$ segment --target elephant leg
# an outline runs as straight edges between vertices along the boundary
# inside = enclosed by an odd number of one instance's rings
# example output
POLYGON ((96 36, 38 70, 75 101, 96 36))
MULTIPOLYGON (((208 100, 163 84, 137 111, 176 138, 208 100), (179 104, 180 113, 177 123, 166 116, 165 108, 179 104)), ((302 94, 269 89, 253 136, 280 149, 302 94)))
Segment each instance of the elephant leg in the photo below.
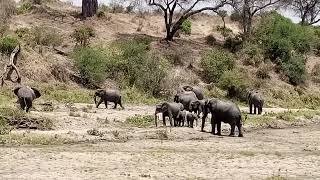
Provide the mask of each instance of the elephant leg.
POLYGON ((194 120, 195 119, 191 119, 189 126, 191 128, 193 128, 194 120))
POLYGON ((115 102, 113 110, 114 109, 118 108, 117 107, 117 102, 116 104, 115 102))
POLYGON ((257 108, 254 104, 254 114, 256 114, 256 110, 257 108))
POLYGON ((258 114, 262 114, 262 107, 260 105, 258 109, 258 114))
POLYGON ((215 135, 215 131, 216 123, 212 115, 211 119, 212 133, 213 134, 215 135))
POLYGON ((121 99, 119 102, 120 107, 123 109, 125 109, 122 104, 121 99))
POLYGON ((230 124, 231 126, 231 131, 229 135, 230 136, 234 136, 235 128, 235 123, 230 124))
POLYGON ((201 132, 204 132, 204 128, 207 115, 207 113, 205 113, 202 118, 201 132))
POLYGON ((104 100, 105 106, 107 110, 108 108, 108 101, 106 100, 104 100))
POLYGON ((163 121, 163 126, 166 127, 166 117, 163 113, 162 115, 163 121))
POLYGON ((103 101, 103 99, 101 98, 96 106, 97 109, 99 106, 103 101))
POLYGON ((249 106, 250 106, 249 110, 250 108, 250 114, 252 114, 253 103, 252 105, 251 102, 249 106))
POLYGON ((18 99, 21 109, 24 110, 25 110, 26 104, 24 98, 19 98, 19 101, 18 99))
POLYGON ((239 137, 243 137, 242 126, 242 125, 241 121, 239 121, 237 122, 237 126, 239 133, 238 137, 239 135, 239 137))
POLYGON ((217 134, 215 135, 221 136, 221 121, 219 120, 216 122, 217 126, 217 134))
POLYGON ((169 114, 169 118, 170 126, 172 127, 174 125, 173 118, 172 114, 170 112, 169 114))

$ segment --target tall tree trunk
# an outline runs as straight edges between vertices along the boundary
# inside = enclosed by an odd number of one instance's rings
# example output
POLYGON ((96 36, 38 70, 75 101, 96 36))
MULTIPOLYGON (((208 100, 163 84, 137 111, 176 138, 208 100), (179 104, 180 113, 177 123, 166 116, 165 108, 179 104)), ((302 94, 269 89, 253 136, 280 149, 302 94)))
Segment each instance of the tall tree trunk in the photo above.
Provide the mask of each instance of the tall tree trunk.
POLYGON ((98 8, 98 1, 96 0, 82 0, 82 15, 85 19, 86 17, 90 17, 94 16, 97 12, 98 8))

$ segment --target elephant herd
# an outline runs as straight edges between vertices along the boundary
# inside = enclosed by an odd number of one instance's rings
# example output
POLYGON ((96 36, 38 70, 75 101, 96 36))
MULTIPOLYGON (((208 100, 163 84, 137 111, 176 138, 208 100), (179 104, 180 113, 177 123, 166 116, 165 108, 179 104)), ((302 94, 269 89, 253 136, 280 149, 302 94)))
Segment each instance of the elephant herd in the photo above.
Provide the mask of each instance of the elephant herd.
MULTIPOLYGON (((155 125, 158 126, 157 119, 157 114, 162 113, 163 126, 166 126, 166 118, 168 117, 171 126, 184 126, 185 121, 188 127, 193 128, 194 122, 198 120, 202 113, 202 118, 201 131, 204 132, 205 121, 209 113, 211 114, 211 121, 212 133, 215 135, 221 135, 221 122, 230 124, 231 128, 230 136, 234 136, 235 132, 235 127, 237 127, 239 132, 239 137, 243 137, 241 112, 238 106, 234 103, 230 101, 226 101, 213 98, 209 99, 205 99, 203 91, 199 87, 183 86, 177 90, 177 92, 174 98, 174 102, 165 102, 161 104, 156 105, 155 116, 155 125)), ((256 114, 256 109, 258 110, 258 114, 261 114, 264 102, 261 94, 257 91, 252 91, 248 93, 248 102, 250 109, 250 114, 252 114, 252 108, 254 108, 254 114, 256 114)))
MULTIPOLYGON (((211 119, 212 133, 216 135, 221 135, 221 122, 230 124, 231 128, 230 136, 234 136, 235 127, 237 127, 239 132, 239 137, 243 137, 242 126, 242 118, 240 109, 235 103, 214 98, 205 98, 203 91, 200 87, 184 86, 178 89, 174 97, 174 102, 166 102, 156 105, 155 116, 155 125, 158 126, 157 114, 162 113, 163 126, 166 126, 166 118, 169 118, 170 126, 183 126, 187 125, 187 127, 193 128, 195 123, 200 117, 202 115, 201 131, 204 132, 205 121, 209 113, 211 114, 211 119)), ((14 94, 18 97, 18 101, 22 110, 28 112, 32 106, 33 100, 41 96, 40 92, 36 88, 20 85, 13 90, 14 94)), ((104 103, 107 109, 108 102, 114 103, 114 109, 119 105, 123 110, 122 100, 120 91, 107 89, 97 89, 94 95, 94 100, 97 109, 101 103, 104 103), (97 97, 101 98, 97 103, 97 97)), ((252 113, 252 107, 255 115, 257 109, 261 115, 264 102, 262 95, 257 91, 252 91, 248 93, 248 102, 251 115, 252 113)))

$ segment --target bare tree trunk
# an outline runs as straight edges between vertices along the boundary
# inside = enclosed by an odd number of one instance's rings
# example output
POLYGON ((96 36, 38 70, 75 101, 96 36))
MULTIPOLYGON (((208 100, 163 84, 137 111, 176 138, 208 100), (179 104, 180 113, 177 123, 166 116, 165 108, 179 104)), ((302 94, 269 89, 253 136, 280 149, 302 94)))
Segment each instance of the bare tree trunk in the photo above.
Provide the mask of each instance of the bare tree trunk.
POLYGON ((82 15, 85 19, 86 17, 90 17, 94 16, 97 12, 98 8, 98 1, 96 0, 82 0, 82 15))
POLYGON ((21 83, 21 76, 19 72, 17 67, 16 66, 17 60, 17 56, 20 51, 20 45, 18 45, 13 51, 10 56, 9 62, 10 63, 4 66, 4 71, 0 79, 1 83, 0 81, 1 88, 5 83, 5 80, 9 80, 14 83, 21 83), (15 80, 13 80, 11 76, 14 71, 15 71, 17 75, 17 79, 15 80))

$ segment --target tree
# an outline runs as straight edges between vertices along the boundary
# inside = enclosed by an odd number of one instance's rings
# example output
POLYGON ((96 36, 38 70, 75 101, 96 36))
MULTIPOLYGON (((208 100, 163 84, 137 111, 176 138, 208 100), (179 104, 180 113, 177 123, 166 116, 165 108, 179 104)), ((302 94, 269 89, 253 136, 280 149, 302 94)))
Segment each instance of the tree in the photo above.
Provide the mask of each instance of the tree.
POLYGON ((318 0, 292 0, 291 6, 294 11, 298 13, 299 17, 301 18, 301 22, 299 22, 303 25, 312 25, 317 23, 320 22, 320 1, 318 0))
POLYGON ((163 13, 165 22, 166 32, 166 40, 171 41, 172 41, 174 36, 181 27, 182 23, 190 17, 196 14, 200 13, 204 11, 211 11, 216 12, 222 7, 226 4, 230 4, 231 0, 212 0, 213 5, 212 6, 198 7, 199 3, 205 1, 203 0, 148 0, 148 5, 150 6, 154 6, 160 9, 163 13), (179 14, 177 11, 180 10, 179 14))
POLYGON ((85 19, 86 17, 90 17, 94 16, 97 12, 98 8, 98 1, 96 0, 82 0, 82 15, 85 19))
POLYGON ((251 33, 252 29, 253 17, 259 13, 267 8, 275 5, 282 1, 286 1, 284 0, 234 0, 232 5, 236 13, 240 14, 241 16, 240 22, 242 26, 244 35, 245 38, 249 36, 251 33))

